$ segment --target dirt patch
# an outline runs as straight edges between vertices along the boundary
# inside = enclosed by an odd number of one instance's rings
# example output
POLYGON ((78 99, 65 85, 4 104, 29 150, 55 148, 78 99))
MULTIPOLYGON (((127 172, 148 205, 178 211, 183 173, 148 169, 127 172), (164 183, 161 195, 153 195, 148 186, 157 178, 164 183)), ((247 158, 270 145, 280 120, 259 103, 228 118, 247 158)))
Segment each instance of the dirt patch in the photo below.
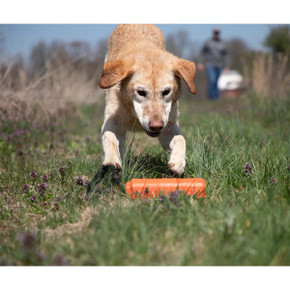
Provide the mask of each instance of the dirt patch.
POLYGON ((55 229, 46 229, 45 232, 46 236, 50 238, 51 237, 74 234, 80 232, 89 225, 92 219, 93 214, 97 211, 96 210, 89 207, 87 207, 82 214, 80 219, 79 221, 75 223, 71 223, 63 224, 55 229))

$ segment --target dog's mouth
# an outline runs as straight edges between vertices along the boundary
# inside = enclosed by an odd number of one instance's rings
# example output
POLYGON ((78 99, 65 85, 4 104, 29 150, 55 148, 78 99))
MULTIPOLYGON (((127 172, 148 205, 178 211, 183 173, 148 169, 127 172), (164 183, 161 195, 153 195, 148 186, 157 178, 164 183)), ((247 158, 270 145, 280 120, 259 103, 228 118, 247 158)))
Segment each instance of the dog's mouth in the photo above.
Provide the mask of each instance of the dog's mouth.
POLYGON ((161 131, 155 132, 150 131, 146 129, 144 129, 147 135, 149 135, 151 137, 158 137, 160 135, 161 131))

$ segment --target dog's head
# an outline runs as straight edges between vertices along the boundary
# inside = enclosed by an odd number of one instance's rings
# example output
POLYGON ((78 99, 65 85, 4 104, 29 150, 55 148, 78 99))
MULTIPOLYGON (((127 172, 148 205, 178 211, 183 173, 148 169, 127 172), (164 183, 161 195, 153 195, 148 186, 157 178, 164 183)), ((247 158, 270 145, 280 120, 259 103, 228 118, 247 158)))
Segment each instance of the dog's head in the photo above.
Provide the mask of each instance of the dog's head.
POLYGON ((166 126, 168 122, 172 104, 173 102, 178 100, 180 91, 180 79, 183 79, 191 92, 195 95, 196 91, 194 80, 196 71, 194 62, 178 58, 165 51, 154 52, 150 51, 135 56, 128 59, 111 61, 105 63, 102 75, 99 83, 100 87, 106 89, 114 86, 120 83, 120 96, 122 100, 131 111, 134 116, 137 117, 148 136, 157 137, 166 126))

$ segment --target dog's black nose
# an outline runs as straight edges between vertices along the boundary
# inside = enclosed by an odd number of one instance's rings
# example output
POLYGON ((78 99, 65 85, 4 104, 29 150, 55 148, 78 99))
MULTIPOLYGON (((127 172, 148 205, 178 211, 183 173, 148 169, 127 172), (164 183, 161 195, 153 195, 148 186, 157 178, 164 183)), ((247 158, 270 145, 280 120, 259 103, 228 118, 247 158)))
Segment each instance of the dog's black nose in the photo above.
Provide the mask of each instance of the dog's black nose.
POLYGON ((159 132, 164 126, 164 122, 162 121, 155 121, 151 122, 151 120, 149 123, 149 127, 152 132, 159 132))

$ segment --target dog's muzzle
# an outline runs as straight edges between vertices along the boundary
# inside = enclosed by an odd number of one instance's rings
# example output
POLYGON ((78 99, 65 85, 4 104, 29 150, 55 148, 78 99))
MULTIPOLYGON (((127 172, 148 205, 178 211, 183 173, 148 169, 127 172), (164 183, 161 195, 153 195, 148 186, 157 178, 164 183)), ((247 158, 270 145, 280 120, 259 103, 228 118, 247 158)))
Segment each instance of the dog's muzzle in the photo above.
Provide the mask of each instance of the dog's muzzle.
POLYGON ((160 135, 161 131, 155 132, 150 131, 145 129, 146 134, 150 136, 151 137, 158 137, 160 135))
POLYGON ((164 122, 162 121, 153 121, 151 122, 150 120, 149 124, 149 128, 145 130, 148 135, 152 137, 158 137, 160 134, 164 126, 164 122))

